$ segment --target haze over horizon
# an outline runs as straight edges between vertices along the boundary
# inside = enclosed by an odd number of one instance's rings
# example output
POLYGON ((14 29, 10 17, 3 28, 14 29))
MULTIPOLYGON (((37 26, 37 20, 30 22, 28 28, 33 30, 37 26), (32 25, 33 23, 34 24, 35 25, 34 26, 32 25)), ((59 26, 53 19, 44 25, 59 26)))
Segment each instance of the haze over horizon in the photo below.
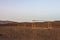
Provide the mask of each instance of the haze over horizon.
POLYGON ((60 20, 60 0, 0 0, 0 20, 6 20, 19 21, 26 21, 39 20, 60 20))

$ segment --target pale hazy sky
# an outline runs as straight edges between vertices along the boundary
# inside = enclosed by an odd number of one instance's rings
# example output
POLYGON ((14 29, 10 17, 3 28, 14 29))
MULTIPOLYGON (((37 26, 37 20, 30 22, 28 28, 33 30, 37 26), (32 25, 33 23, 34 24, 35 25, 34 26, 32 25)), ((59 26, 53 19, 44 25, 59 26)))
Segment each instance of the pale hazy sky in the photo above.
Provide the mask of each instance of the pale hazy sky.
POLYGON ((0 20, 6 20, 19 21, 25 21, 38 20, 60 20, 60 0, 0 0, 0 20))

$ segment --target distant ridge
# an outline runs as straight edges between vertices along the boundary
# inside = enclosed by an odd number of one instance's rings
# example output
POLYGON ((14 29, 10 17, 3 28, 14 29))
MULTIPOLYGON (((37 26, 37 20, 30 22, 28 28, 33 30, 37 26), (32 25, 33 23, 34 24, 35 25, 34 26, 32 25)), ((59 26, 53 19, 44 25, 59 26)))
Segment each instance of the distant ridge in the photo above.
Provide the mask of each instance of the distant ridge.
POLYGON ((60 27, 60 21, 51 21, 39 22, 20 22, 8 21, 0 21, 0 26, 14 26, 27 27, 32 27, 33 25, 37 27, 48 27, 48 25, 52 26, 53 27, 60 27))
MULTIPOLYGON (((31 23, 35 22, 40 23, 42 21, 38 21, 26 22, 21 22, 9 21, 4 21, 0 20, 0 24, 12 24, 23 23, 31 23)), ((60 20, 55 20, 57 21, 44 21, 41 23, 48 22, 60 22, 60 20)))
POLYGON ((9 21, 4 21, 0 20, 0 24, 9 24, 13 23, 17 23, 19 22, 9 21))

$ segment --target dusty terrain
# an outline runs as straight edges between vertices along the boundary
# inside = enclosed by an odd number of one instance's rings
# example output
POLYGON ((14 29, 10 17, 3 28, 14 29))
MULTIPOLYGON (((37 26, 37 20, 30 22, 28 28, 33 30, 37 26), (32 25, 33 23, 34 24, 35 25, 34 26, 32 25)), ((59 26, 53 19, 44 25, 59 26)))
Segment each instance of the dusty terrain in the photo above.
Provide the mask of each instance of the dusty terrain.
POLYGON ((0 27, 0 40, 60 40, 60 29, 59 28, 55 29, 57 28, 53 29, 38 29, 26 28, 21 28, 11 27, 5 26, 7 27, 0 27))
POLYGON ((36 23, 35 26, 33 28, 31 24, 28 24, 28 23, 25 24, 25 23, 24 24, 14 24, 14 25, 9 24, 9 25, 5 24, 5 25, 0 25, 0 40, 60 40, 60 25, 59 22, 55 23, 52 25, 52 29, 49 29, 46 27, 47 26, 47 23, 46 23, 46 26, 45 25, 43 25, 44 27, 40 28, 40 26, 38 26, 43 24, 39 24, 39 25, 37 24, 37 26, 36 26, 36 23), (54 27, 54 26, 56 26, 54 27), (28 24, 28 25, 27 24, 28 24), (34 28, 35 27, 35 28, 34 28), (37 27, 37 28, 36 28, 37 27))

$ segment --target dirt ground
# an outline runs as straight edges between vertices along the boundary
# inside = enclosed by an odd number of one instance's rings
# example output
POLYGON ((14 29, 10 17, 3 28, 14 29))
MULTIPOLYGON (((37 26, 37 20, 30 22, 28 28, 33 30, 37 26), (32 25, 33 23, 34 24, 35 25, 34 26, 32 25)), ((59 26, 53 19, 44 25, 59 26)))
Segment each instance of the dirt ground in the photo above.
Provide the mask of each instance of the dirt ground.
POLYGON ((1 27, 0 25, 0 40, 60 40, 60 28, 47 29, 38 29, 26 28, 17 27, 16 25, 16 27, 14 26, 9 27, 11 26, 3 26, 1 27))

